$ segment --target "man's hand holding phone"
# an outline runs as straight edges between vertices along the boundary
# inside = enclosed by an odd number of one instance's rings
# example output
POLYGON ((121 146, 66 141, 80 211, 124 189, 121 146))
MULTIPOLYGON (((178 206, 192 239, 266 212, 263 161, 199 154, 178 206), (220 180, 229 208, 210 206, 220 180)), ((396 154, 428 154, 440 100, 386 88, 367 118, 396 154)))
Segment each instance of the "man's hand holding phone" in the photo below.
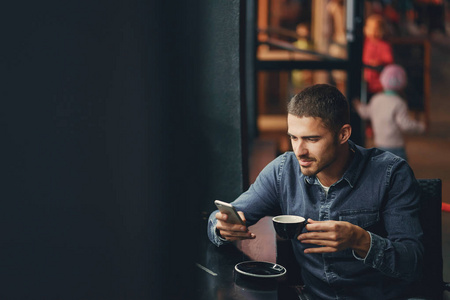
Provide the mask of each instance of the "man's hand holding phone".
POLYGON ((217 207, 218 207, 219 211, 215 216, 217 220, 216 230, 217 230, 221 237, 229 241, 232 241, 248 239, 253 239, 257 236, 250 232, 245 224, 246 221, 244 213, 241 211, 237 212, 234 207, 227 203, 216 200, 215 202, 217 207))

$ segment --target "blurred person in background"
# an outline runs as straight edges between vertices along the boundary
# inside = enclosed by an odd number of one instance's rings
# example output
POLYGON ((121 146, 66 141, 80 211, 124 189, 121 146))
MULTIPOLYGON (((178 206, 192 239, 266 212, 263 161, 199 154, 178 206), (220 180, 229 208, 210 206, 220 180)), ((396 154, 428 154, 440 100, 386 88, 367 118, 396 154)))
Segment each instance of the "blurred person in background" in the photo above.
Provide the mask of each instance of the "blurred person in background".
MULTIPOLYGON (((382 68, 387 65, 393 63, 393 51, 391 45, 384 39, 386 32, 386 22, 382 16, 378 14, 372 14, 367 19, 364 28, 364 33, 365 37, 363 47, 362 59, 364 67, 364 80, 366 84, 366 102, 369 102, 373 95, 379 92, 383 91, 379 78, 382 68)), ((370 122, 366 122, 366 137, 373 138, 373 131, 370 122)))
POLYGON ((370 99, 373 94, 383 91, 383 89, 379 80, 380 72, 384 66, 393 63, 393 53, 391 45, 384 39, 386 32, 386 23, 382 15, 374 14, 367 18, 364 28, 364 32, 365 38, 363 48, 363 55, 362 59, 365 66, 369 66, 364 69, 364 78, 367 84, 367 99, 370 99))
POLYGON ((404 139, 402 133, 423 133, 426 128, 425 123, 417 121, 409 117, 407 104, 400 95, 407 84, 407 78, 405 70, 400 65, 392 64, 385 67, 380 75, 380 84, 382 85, 383 91, 374 95, 368 104, 364 104, 357 100, 353 101, 354 108, 363 120, 370 120, 372 125, 374 137, 374 142, 376 147, 390 152, 407 160, 404 139))

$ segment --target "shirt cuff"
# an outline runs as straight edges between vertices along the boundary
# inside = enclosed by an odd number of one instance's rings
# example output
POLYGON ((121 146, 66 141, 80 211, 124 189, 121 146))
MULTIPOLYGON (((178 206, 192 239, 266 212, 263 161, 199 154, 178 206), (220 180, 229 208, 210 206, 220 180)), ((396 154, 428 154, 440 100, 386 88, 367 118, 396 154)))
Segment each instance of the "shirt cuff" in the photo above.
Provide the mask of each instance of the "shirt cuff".
POLYGON ((217 219, 215 219, 214 214, 215 216, 215 212, 213 212, 210 216, 209 220, 208 221, 208 237, 212 243, 216 245, 216 246, 220 246, 226 243, 228 243, 230 242, 223 238, 218 234, 217 233, 216 229, 217 219))
POLYGON ((352 250, 353 255, 355 258, 356 259, 360 261, 365 261, 371 251, 372 247, 372 233, 370 232, 368 232, 370 237, 370 246, 368 251, 365 257, 363 258, 362 258, 356 254, 354 250, 352 250))
POLYGON ((379 236, 370 232, 369 232, 371 239, 371 245, 367 254, 365 258, 361 259, 364 263, 365 264, 370 266, 373 268, 382 270, 381 269, 383 265, 384 257, 388 247, 386 239, 379 236))
POLYGON ((227 242, 227 240, 221 236, 219 230, 218 231, 217 227, 215 227, 215 231, 216 235, 218 238, 220 240, 224 242, 227 242))

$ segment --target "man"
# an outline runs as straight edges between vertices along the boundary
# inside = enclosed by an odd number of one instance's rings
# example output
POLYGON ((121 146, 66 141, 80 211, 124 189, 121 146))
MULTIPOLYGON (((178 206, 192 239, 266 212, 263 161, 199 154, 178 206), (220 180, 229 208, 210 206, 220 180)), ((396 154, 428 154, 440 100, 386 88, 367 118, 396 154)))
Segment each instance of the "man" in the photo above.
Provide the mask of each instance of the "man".
POLYGON ((227 215, 216 211, 211 214, 208 227, 208 235, 211 241, 219 246, 230 241, 255 238, 254 234, 248 231, 247 226, 254 224, 262 217, 280 214, 300 215, 308 218, 306 230, 292 243, 297 260, 302 269, 302 278, 308 293, 318 299, 388 299, 401 297, 407 294, 412 283, 420 275, 423 252, 422 233, 418 218, 419 206, 419 189, 413 173, 406 161, 388 152, 376 149, 363 149, 349 140, 352 128, 349 124, 349 104, 345 97, 335 88, 329 85, 321 84, 308 87, 291 99, 288 105, 288 131, 292 144, 293 152, 286 152, 267 165, 250 188, 232 203, 246 222, 246 226, 227 223, 227 215))

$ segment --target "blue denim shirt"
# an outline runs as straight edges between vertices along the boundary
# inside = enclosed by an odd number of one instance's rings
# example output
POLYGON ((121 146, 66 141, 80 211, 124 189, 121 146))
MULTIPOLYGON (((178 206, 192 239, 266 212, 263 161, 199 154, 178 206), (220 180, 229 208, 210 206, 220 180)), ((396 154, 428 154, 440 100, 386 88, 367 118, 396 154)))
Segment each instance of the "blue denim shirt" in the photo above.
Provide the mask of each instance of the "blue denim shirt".
MULTIPOLYGON (((334 253, 314 254, 304 254, 304 249, 315 245, 301 243, 297 240, 292 240, 294 251, 298 262, 302 268, 302 278, 311 293, 319 299, 391 299, 407 294, 410 285, 420 276, 423 252, 422 231, 419 221, 419 187, 412 171, 406 161, 390 153, 377 149, 367 149, 360 147, 349 141, 350 148, 355 154, 342 178, 331 186, 327 196, 316 177, 303 175, 294 153, 286 152, 267 165, 247 191, 232 203, 237 210, 244 211, 248 226, 255 224, 261 217, 282 214, 298 215, 322 221, 329 220, 346 221, 361 227, 369 232, 371 239, 371 245, 366 258, 360 258, 350 249, 334 253)), ((213 243, 219 246, 225 242, 216 233, 215 211, 210 216, 208 228, 208 236, 213 243)))

